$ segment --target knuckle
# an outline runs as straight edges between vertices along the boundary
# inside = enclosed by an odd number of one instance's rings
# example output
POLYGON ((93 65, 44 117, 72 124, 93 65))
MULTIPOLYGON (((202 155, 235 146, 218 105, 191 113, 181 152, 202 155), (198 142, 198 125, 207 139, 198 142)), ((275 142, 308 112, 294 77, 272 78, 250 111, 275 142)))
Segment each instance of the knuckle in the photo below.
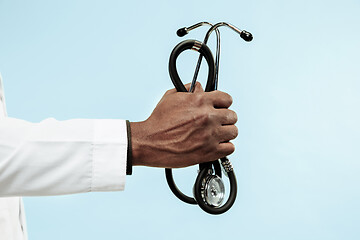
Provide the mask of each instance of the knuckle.
POLYGON ((204 111, 199 115, 198 120, 199 124, 202 125, 208 125, 211 121, 213 117, 211 115, 208 111, 204 111))
POLYGON ((202 88, 202 86, 200 82, 196 82, 196 83, 195 87, 198 88, 202 88))
POLYGON ((232 96, 227 93, 224 93, 226 97, 225 98, 226 101, 228 106, 231 106, 233 102, 233 100, 232 96))
POLYGON ((202 96, 201 94, 193 94, 193 100, 196 105, 201 105, 202 101, 203 101, 202 96))
POLYGON ((200 93, 195 93, 197 94, 192 94, 193 96, 193 100, 195 105, 197 106, 201 106, 205 104, 206 100, 206 98, 204 94, 200 93))
POLYGON ((229 153, 227 154, 233 154, 231 153, 235 152, 235 145, 232 143, 230 143, 229 146, 229 153))
POLYGON ((172 88, 170 89, 169 89, 164 93, 168 94, 172 94, 177 92, 176 88, 172 88))
POLYGON ((227 123, 231 124, 235 124, 237 121, 238 120, 236 112, 235 112, 232 110, 227 109, 226 112, 226 119, 225 119, 227 123))
POLYGON ((236 113, 236 112, 231 110, 233 122, 236 123, 238 121, 238 117, 236 113))
POLYGON ((235 151, 235 147, 233 143, 229 142, 227 142, 225 146, 220 147, 221 151, 220 149, 218 152, 220 156, 219 156, 220 158, 223 157, 227 156, 231 154, 235 151))
POLYGON ((176 92, 176 95, 173 97, 177 96, 176 97, 179 103, 185 102, 186 103, 189 99, 188 100, 188 95, 186 93, 180 92, 176 92))
POLYGON ((233 133, 232 137, 234 137, 231 139, 235 139, 238 135, 239 131, 238 133, 238 128, 235 126, 234 125, 233 133))
POLYGON ((233 99, 231 95, 225 92, 219 92, 221 93, 221 97, 226 104, 226 105, 230 106, 233 102, 233 99))
POLYGON ((227 106, 227 108, 231 106, 233 102, 233 99, 231 95, 225 92, 219 91, 217 90, 215 91, 216 95, 217 98, 221 99, 222 104, 225 104, 223 105, 227 106))

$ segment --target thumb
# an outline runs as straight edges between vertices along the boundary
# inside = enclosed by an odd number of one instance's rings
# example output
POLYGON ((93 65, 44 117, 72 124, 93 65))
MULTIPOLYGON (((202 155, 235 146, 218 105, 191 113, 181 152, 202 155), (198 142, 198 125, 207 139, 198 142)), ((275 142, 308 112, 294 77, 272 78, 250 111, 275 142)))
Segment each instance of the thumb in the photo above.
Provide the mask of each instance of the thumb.
POLYGON ((199 93, 204 92, 204 88, 203 90, 202 86, 200 82, 196 82, 195 84, 194 93, 199 93))
POLYGON ((191 84, 192 83, 188 83, 184 85, 187 91, 189 91, 191 84))

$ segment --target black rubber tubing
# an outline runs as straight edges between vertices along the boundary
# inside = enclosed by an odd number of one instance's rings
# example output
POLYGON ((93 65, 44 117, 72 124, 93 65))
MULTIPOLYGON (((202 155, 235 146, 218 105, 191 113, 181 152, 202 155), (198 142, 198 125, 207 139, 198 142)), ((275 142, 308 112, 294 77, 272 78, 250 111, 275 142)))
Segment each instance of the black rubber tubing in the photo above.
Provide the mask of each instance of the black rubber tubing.
MULTIPOLYGON (((197 51, 204 56, 207 62, 209 67, 208 78, 206 87, 205 91, 212 91, 214 87, 215 71, 215 65, 213 57, 210 49, 205 45, 198 41, 194 40, 185 40, 176 45, 170 55, 169 64, 169 71, 170 77, 174 85, 178 92, 187 92, 187 89, 185 87, 178 74, 176 63, 178 57, 183 51, 191 49, 197 51), (194 47, 195 45, 200 47, 194 47)), ((169 186, 174 195, 184 202, 190 204, 197 204, 195 199, 184 194, 178 189, 174 181, 172 173, 172 169, 167 168, 165 171, 166 179, 169 186)), ((221 171, 219 171, 219 163, 218 163, 213 166, 221 177, 221 171)))
MULTIPOLYGON (((172 175, 172 169, 165 169, 166 179, 171 190, 175 196, 186 203, 193 204, 197 204, 206 212, 212 214, 220 214, 229 210, 235 201, 237 192, 237 184, 235 175, 233 171, 229 172, 228 173, 230 184, 230 194, 226 203, 219 207, 210 206, 202 200, 201 192, 202 182, 209 170, 213 166, 216 174, 221 178, 221 169, 219 161, 213 161, 213 162, 201 164, 199 165, 200 171, 197 177, 194 187, 194 193, 195 199, 184 194, 177 188, 172 175)), ((207 92, 213 91, 215 87, 215 69, 214 60, 210 49, 204 44, 195 40, 186 40, 177 44, 170 55, 169 64, 169 69, 170 77, 174 85, 178 92, 187 92, 187 91, 178 74, 176 65, 176 61, 179 55, 184 51, 190 49, 198 51, 199 53, 203 55, 207 62, 209 67, 208 78, 205 90, 207 92)))
POLYGON ((211 50, 204 44, 196 40, 185 40, 176 45, 170 55, 169 64, 169 71, 170 77, 174 85, 178 92, 187 92, 187 91, 178 74, 176 65, 176 61, 179 55, 185 50, 192 49, 197 51, 204 56, 208 64, 209 68, 207 83, 205 89, 206 93, 214 90, 215 82, 215 66, 214 59, 212 55, 211 50), (200 48, 194 48, 194 46, 202 44, 200 48))
POLYGON ((175 196, 181 200, 182 201, 189 204, 197 204, 196 200, 192 197, 190 197, 182 193, 177 187, 174 181, 172 173, 172 169, 165 169, 165 173, 167 182, 169 187, 175 196))

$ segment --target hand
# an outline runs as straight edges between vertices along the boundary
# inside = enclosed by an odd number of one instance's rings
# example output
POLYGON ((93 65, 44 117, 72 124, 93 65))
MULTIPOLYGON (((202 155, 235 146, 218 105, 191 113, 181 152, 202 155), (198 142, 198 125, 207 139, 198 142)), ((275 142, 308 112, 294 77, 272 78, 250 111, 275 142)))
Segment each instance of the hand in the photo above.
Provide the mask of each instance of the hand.
POLYGON ((178 92, 174 89, 168 90, 159 102, 150 117, 146 120, 142 122, 130 122, 131 130, 133 161, 133 165, 139 165, 155 167, 173 168, 184 167, 215 160, 233 153, 235 149, 234 145, 228 141, 236 138, 238 134, 238 130, 235 124, 237 120, 237 116, 235 112, 228 109, 232 103, 232 99, 230 95, 221 91, 205 92, 199 83, 197 83, 194 93, 178 92))

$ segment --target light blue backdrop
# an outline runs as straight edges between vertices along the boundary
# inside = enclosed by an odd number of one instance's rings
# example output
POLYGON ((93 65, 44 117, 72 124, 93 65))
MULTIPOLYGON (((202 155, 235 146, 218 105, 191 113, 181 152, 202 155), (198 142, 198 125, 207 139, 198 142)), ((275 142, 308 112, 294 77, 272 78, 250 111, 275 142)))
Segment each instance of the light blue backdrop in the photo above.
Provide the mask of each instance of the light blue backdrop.
MULTIPOLYGON (((173 47, 181 40, 175 34, 176 29, 202 21, 227 21, 252 32, 255 37, 253 43, 245 43, 229 30, 221 29, 223 39, 219 88, 230 93, 234 99, 233 109, 238 113, 240 134, 235 142, 237 149, 231 157, 238 177, 239 190, 237 202, 229 212, 220 216, 210 216, 193 206, 186 205, 175 198, 167 187, 162 169, 135 167, 133 176, 127 178, 126 191, 117 193, 95 193, 66 196, 25 198, 30 240, 101 239, 204 239, 217 240, 222 237, 248 240, 359 239, 360 163, 360 66, 360 2, 356 0, 330 1, 225 1, 38 1, 0 0, 0 69, 4 79, 9 116, 36 122, 48 117, 54 117, 61 120, 75 118, 119 118, 137 121, 146 119, 165 90, 172 87, 167 71, 168 57, 173 47)), ((190 193, 196 170, 191 168, 176 172, 176 179, 184 190, 190 193)), ((180 58, 182 76, 190 80, 197 55, 189 53, 190 57, 180 58)), ((189 38, 202 39, 205 29, 189 34, 189 38)))

